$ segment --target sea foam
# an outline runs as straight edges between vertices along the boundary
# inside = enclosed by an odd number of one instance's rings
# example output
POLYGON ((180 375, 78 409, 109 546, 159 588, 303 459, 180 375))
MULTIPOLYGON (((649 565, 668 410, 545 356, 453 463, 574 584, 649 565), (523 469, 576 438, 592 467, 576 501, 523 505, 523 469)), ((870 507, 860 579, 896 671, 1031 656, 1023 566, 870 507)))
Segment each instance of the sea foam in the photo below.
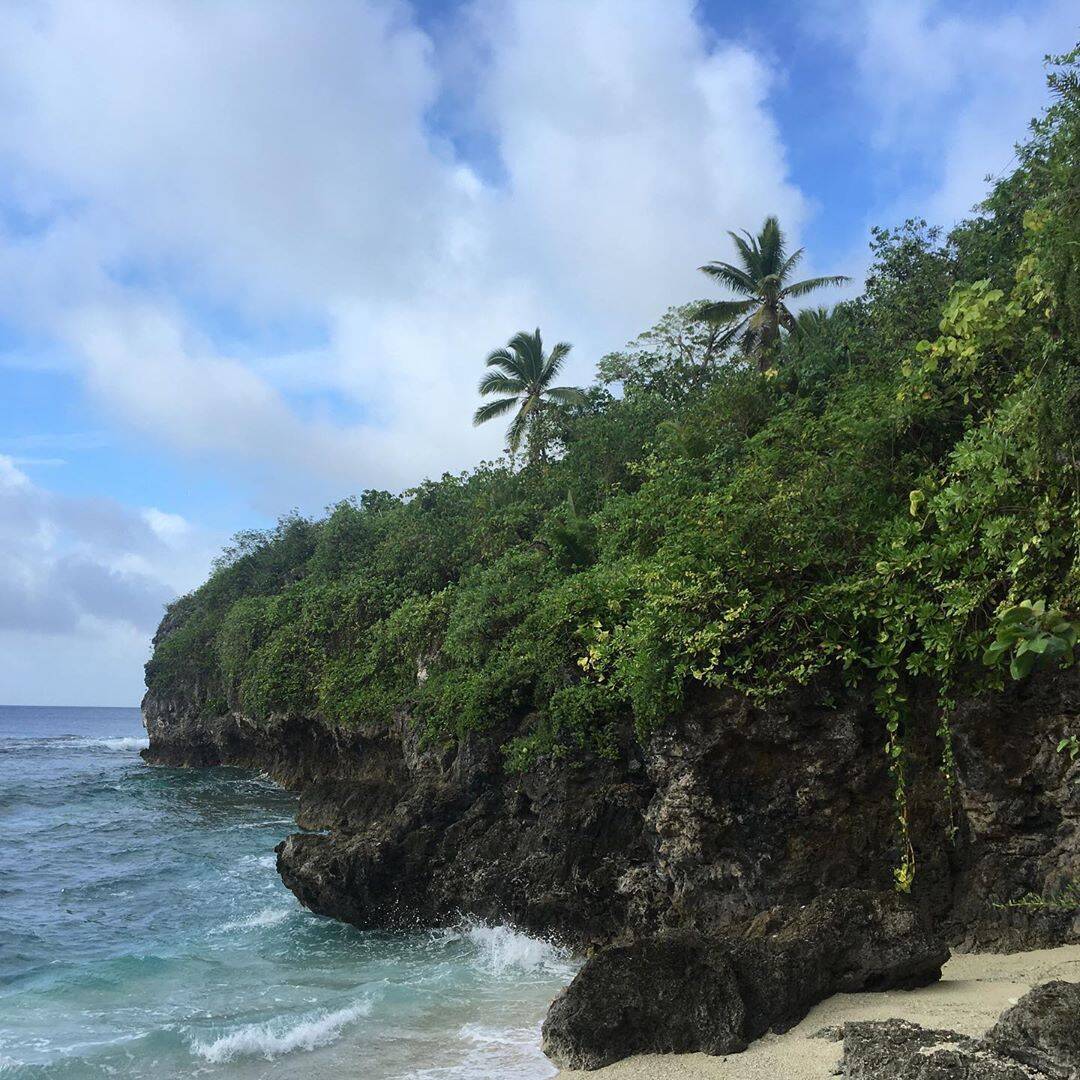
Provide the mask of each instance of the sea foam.
POLYGON ((540 1050, 540 1024, 529 1027, 492 1027, 475 1023, 465 1025, 459 1030, 456 1044, 449 1044, 444 1051, 451 1058, 460 1053, 457 1060, 415 1070, 410 1074, 410 1080, 489 1080, 493 1077, 513 1077, 517 1080, 545 1080, 556 1075, 557 1070, 540 1050))
POLYGON ((149 740, 144 736, 92 737, 65 735, 41 739, 33 738, 19 738, 8 740, 16 745, 21 744, 28 748, 70 752, 74 749, 85 749, 135 752, 149 747, 149 740))
POLYGON ((114 737, 112 738, 86 738, 77 740, 77 745, 98 749, 102 749, 118 751, 136 751, 147 748, 150 741, 144 737, 114 737))
POLYGON ((335 1041, 347 1025, 367 1015, 371 1009, 371 1002, 363 1001, 332 1012, 306 1017, 290 1025, 287 1021, 277 1020, 241 1027, 209 1043, 193 1042, 191 1048, 195 1054, 212 1063, 224 1063, 239 1057, 262 1057, 270 1060, 298 1050, 310 1051, 335 1041))
POLYGON ((292 912, 292 908, 279 908, 267 907, 254 914, 241 919, 224 924, 221 929, 225 931, 278 925, 287 919, 292 912))
POLYGON ((574 970, 570 951, 548 941, 530 936, 508 925, 492 925, 473 921, 462 928, 462 936, 476 947, 478 963, 488 972, 499 975, 517 971, 533 971, 571 976, 574 970))

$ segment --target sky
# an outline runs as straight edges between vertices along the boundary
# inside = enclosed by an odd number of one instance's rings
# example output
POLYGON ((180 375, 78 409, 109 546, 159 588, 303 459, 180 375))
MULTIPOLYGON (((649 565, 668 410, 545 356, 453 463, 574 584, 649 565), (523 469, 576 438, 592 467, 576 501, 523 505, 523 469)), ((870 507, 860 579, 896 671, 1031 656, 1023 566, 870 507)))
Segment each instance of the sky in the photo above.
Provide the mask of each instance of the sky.
POLYGON ((652 324, 668 306, 713 294, 697 266, 732 255, 726 229, 755 228, 772 212, 807 253, 806 274, 866 272, 869 228, 919 216, 948 227, 982 198, 986 176, 1007 173, 1029 120, 1045 103, 1043 55, 1067 50, 1080 35, 1076 0, 817 0, 739 4, 722 0, 8 0, 0 0, 0 703, 137 705, 143 668, 164 604, 200 583, 227 537, 296 509, 309 514, 364 488, 396 489, 500 454, 501 426, 471 427, 484 355, 524 327, 574 344, 568 382, 587 383, 599 358, 652 324))

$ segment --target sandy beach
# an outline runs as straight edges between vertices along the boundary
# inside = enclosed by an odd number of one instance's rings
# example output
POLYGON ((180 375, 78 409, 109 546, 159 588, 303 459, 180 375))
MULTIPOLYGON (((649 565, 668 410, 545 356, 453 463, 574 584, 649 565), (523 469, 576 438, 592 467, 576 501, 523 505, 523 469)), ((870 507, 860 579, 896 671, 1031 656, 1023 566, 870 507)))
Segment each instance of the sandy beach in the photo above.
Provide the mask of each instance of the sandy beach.
POLYGON ((721 1057, 702 1055, 642 1055, 593 1072, 563 1071, 557 1075, 563 1080, 573 1078, 655 1080, 825 1080, 834 1075, 841 1051, 839 1042, 813 1036, 823 1029, 851 1021, 902 1018, 930 1027, 954 1030, 972 1036, 983 1035, 1003 1011, 1034 986, 1053 979, 1080 982, 1080 945, 1006 955, 986 954, 955 955, 946 965, 940 983, 913 991, 837 995, 817 1005, 799 1025, 782 1035, 765 1037, 740 1054, 721 1057))

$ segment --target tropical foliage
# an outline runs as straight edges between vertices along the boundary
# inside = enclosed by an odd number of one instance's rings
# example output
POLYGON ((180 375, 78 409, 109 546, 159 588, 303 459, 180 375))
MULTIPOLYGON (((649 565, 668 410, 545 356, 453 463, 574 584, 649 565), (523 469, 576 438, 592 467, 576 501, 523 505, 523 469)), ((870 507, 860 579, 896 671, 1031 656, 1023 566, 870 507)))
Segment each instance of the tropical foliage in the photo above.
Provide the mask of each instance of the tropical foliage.
POLYGON ((485 363, 492 369, 480 380, 479 391, 482 396, 504 395, 479 407, 474 414, 474 424, 478 425, 511 412, 515 413, 507 433, 507 446, 511 454, 516 454, 523 440, 527 441, 529 459, 534 462, 546 460, 553 433, 548 407, 551 402, 567 405, 585 404, 585 396, 579 388, 551 386, 561 370, 571 349, 568 343, 558 343, 545 355, 539 327, 532 333, 519 331, 506 346, 490 353, 485 363))
POLYGON ((874 699, 896 795, 898 887, 910 888, 918 859, 907 821, 908 747, 923 723, 938 733, 945 787, 953 782, 951 714, 960 694, 1070 661, 1080 602, 1080 95, 1075 53, 1051 73, 1057 100, 1020 149, 1016 171, 995 184, 978 214, 946 235, 917 221, 873 233, 871 269, 863 295, 789 326, 786 300, 821 283, 784 284, 794 265, 774 224, 746 242, 743 263, 714 276, 746 285, 739 310, 698 303, 673 310, 626 349, 603 358, 599 384, 561 396, 550 389, 566 350, 544 355, 539 335, 519 335, 493 355, 485 390, 500 396, 480 418, 514 413, 511 440, 547 467, 515 470, 503 461, 423 483, 400 495, 368 490, 317 521, 289 517, 270 533, 241 536, 202 588, 176 602, 146 672, 151 692, 191 692, 208 712, 240 710, 259 723, 296 713, 346 727, 384 724, 405 713, 435 742, 479 730, 499 733, 510 766, 615 753, 629 738, 644 739, 703 687, 740 693, 762 702, 813 682, 825 703, 847 685, 863 686, 874 699), (701 312, 745 320, 740 341, 701 312), (938 702, 932 717, 908 707, 929 693, 938 702), (764 346, 772 378, 760 377, 764 346))
MULTIPOLYGON (((709 303, 702 311, 703 317, 728 327, 732 336, 740 335, 742 348, 757 359, 761 371, 769 370, 783 330, 796 331, 799 324, 786 302, 811 294, 822 288, 846 283, 850 279, 842 275, 812 278, 794 282, 789 280, 805 254, 803 247, 788 254, 785 238, 776 217, 769 216, 757 236, 747 233, 728 233, 736 247, 739 265, 717 260, 699 268, 716 282, 737 294, 738 299, 709 303)), ((804 325, 813 319, 807 316, 804 325)))

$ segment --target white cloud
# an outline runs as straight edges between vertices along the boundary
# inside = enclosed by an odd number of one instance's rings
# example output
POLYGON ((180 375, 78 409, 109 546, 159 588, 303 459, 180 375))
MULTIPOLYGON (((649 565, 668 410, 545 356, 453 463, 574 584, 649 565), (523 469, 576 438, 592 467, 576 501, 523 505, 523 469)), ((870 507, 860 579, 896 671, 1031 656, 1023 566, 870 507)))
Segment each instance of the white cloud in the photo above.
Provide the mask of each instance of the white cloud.
POLYGON ((477 0, 454 23, 458 48, 437 51, 402 0, 224 3, 37 0, 0 13, 0 148, 25 211, 53 216, 49 229, 0 241, 0 297, 37 332, 59 326, 73 362, 114 415, 155 442, 213 460, 255 482, 263 505, 314 504, 366 483, 395 487, 498 451, 502 432, 469 428, 482 355, 518 329, 540 324, 550 338, 574 341, 577 377, 585 378, 599 354, 637 332, 670 304, 706 291, 695 267, 726 250, 724 230, 778 211, 795 232, 805 211, 767 107, 770 73, 750 51, 711 39, 688 0, 477 0), (224 356, 204 316, 221 305, 243 311, 246 322, 293 316, 326 327, 325 345, 285 356, 224 356), (490 171, 455 156, 448 131, 432 131, 432 108, 450 100, 453 125, 484 130, 500 163, 490 171), (305 389, 349 403, 344 423, 297 406, 305 389))
POLYGON ((175 544, 185 540, 192 534, 192 525, 181 515, 167 512, 154 507, 150 507, 143 510, 141 516, 160 539, 167 544, 175 544))
MULTIPOLYGON (((482 356, 519 329, 541 325, 548 340, 575 343, 570 378, 586 379, 599 355, 639 332, 669 305, 709 291, 695 267, 727 252, 726 228, 755 225, 775 211, 795 234, 805 213, 767 104, 771 71, 749 50, 713 38, 687 0, 476 0, 447 19, 438 47, 418 26, 406 0, 228 0, 206 5, 182 0, 26 0, 0 6, 0 211, 0 277, 0 322, 17 328, 34 347, 5 350, 4 364, 72 371, 115 424, 157 448, 209 463, 270 517, 294 505, 310 510, 365 486, 397 488, 500 452, 503 430, 470 426, 482 356), (312 329, 306 333, 274 336, 281 325, 312 329), (479 132, 481 151, 459 152, 479 132)), ((10 489, 8 531, 0 520, 0 588, 23 633, 0 629, 11 664, 0 665, 0 700, 28 699, 16 686, 48 686, 51 663, 91 680, 71 700, 117 700, 92 686, 135 686, 154 612, 166 596, 191 586, 206 570, 208 539, 161 508, 124 508, 103 500, 64 500, 32 485, 10 459, 0 459, 10 489)))
POLYGON ((902 170, 917 161, 922 178, 893 208, 893 217, 915 215, 948 226, 967 215, 986 192, 986 175, 1004 176, 1014 164, 1013 146, 1024 138, 1028 123, 1047 102, 1043 56, 1070 49, 1080 24, 1074 0, 1042 0, 995 13, 982 5, 961 6, 933 0, 868 0, 840 5, 828 0, 812 9, 818 29, 839 39, 851 52, 858 77, 858 108, 870 107, 872 142, 878 152, 902 170))
POLYGON ((205 575, 217 538, 204 535, 173 514, 150 508, 139 513, 106 499, 66 497, 36 485, 9 457, 0 456, 0 653, 0 701, 36 703, 136 701, 149 639, 167 601, 193 586, 205 575), (75 671, 92 672, 89 683, 75 679, 75 671))

